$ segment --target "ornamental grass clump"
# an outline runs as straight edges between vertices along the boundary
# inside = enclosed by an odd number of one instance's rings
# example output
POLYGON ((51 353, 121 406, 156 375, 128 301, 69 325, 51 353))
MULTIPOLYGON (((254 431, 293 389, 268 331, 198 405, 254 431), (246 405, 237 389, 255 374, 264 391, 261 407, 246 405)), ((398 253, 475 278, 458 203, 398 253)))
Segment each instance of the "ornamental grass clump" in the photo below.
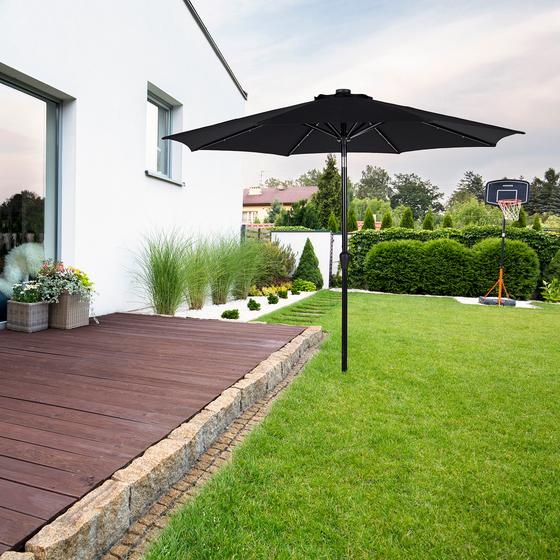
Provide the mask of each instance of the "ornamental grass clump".
POLYGON ((211 245, 206 239, 199 237, 191 242, 187 249, 184 259, 185 275, 185 296, 190 309, 200 309, 203 307, 209 292, 210 285, 212 258, 212 252, 211 245))
POLYGON ((234 283, 233 292, 235 299, 247 299, 249 291, 259 276, 263 274, 266 269, 265 256, 261 242, 250 240, 246 240, 240 244, 237 262, 237 269, 234 283))
POLYGON ((167 315, 174 315, 185 298, 186 280, 185 261, 190 242, 176 232, 166 233, 160 232, 146 238, 137 260, 139 267, 139 271, 136 276, 137 283, 156 313, 167 315))
POLYGON ((213 304, 225 304, 232 289, 236 275, 238 266, 239 250, 239 242, 234 236, 220 236, 209 243, 209 275, 210 291, 213 304))
POLYGON ((71 295, 76 294, 83 300, 90 301, 94 291, 92 282, 86 273, 74 267, 68 266, 61 262, 56 262, 46 261, 38 271, 36 282, 39 286, 43 301, 50 303, 58 303, 60 297, 65 294, 71 295))

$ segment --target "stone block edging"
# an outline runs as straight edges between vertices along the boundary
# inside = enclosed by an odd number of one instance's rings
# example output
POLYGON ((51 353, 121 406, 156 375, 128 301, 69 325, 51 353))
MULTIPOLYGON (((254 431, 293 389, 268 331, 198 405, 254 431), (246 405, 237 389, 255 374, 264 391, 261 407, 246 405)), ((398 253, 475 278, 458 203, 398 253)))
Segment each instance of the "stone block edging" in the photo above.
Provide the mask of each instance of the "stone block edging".
POLYGON ((90 492, 53 521, 44 527, 26 543, 25 553, 7 552, 0 556, 1 560, 95 560, 105 553, 143 513, 152 504, 174 484, 184 476, 200 457, 236 418, 262 398, 283 380, 306 352, 319 344, 323 336, 321 327, 310 327, 259 364, 236 383, 222 392, 217 398, 189 420, 172 431, 168 436, 152 446, 127 466, 115 472, 112 477, 90 492))

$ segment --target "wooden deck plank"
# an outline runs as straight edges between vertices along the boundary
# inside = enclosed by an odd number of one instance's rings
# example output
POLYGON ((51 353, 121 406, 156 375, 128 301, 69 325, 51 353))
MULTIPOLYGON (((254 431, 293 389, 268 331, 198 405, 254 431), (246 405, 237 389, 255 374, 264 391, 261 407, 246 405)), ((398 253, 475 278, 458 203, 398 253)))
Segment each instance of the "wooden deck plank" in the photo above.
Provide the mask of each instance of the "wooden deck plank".
POLYGON ((49 330, 30 335, 8 331, 0 332, 0 508, 0 551, 17 548, 45 523, 198 411, 260 362, 302 332, 303 328, 280 325, 265 325, 126 314, 114 314, 99 318, 101 324, 68 331, 49 330))

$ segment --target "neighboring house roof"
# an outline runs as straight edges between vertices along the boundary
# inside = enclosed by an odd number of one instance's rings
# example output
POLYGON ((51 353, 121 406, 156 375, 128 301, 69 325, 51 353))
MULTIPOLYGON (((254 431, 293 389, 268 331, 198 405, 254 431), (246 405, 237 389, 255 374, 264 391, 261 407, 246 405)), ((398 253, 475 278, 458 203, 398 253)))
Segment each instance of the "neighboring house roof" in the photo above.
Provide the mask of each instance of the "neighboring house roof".
POLYGON ((303 187, 268 188, 257 189, 244 189, 243 194, 243 206, 263 206, 270 205, 276 200, 283 204, 291 204, 305 199, 309 199, 312 195, 318 191, 318 186, 307 186, 303 187), (256 193, 251 195, 250 190, 256 193))
POLYGON ((212 48, 220 61, 231 78, 244 99, 248 98, 247 92, 245 91, 214 40, 203 21, 190 0, 183 0, 185 4, 212 48))

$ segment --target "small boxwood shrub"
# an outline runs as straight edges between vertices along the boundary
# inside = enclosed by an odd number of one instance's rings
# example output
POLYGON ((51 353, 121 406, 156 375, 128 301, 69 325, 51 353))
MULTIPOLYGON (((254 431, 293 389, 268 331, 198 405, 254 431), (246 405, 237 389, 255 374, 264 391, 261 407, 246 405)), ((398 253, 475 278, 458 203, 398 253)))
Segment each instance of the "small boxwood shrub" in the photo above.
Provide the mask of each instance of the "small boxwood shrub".
MULTIPOLYGON (((506 239, 504 261, 504 280, 510 296, 516 299, 530 299, 535 293, 539 276, 539 262, 536 252, 524 242, 506 239)), ((476 284, 478 293, 484 294, 498 278, 499 263, 501 250, 501 239, 486 239, 476 244, 472 249, 477 280, 476 284)))
POLYGON ((268 303, 271 304, 276 304, 279 302, 279 298, 278 295, 274 294, 269 294, 267 298, 268 303))
POLYGON ((297 289, 292 287, 291 290, 292 295, 299 295, 300 293, 301 292, 297 289))
POLYGON ((304 248, 302 252, 298 266, 293 276, 294 280, 299 279, 306 280, 314 283, 315 286, 319 289, 322 287, 323 281, 319 266, 319 262, 317 258, 312 244, 309 238, 307 238, 304 248))
POLYGON ((417 293, 421 290, 422 274, 422 244, 418 241, 403 240, 392 242, 383 242, 372 247, 366 259, 366 275, 368 288, 373 291, 377 291, 397 293, 417 293))
POLYGON ((292 294, 294 289, 298 292, 305 292, 316 291, 317 289, 316 285, 312 282, 307 280, 299 279, 295 279, 292 283, 292 294))
POLYGON ((471 251, 456 241, 448 239, 436 239, 423 244, 422 248, 423 254, 423 275, 420 289, 425 293, 437 295, 473 295, 473 259, 471 251))
POLYGON ((261 304, 257 302, 254 299, 250 298, 247 304, 248 309, 252 311, 259 311, 261 308, 261 304))
POLYGON ((231 309, 229 310, 225 310, 221 315, 222 318, 227 319, 239 319, 239 310, 237 309, 231 309))

